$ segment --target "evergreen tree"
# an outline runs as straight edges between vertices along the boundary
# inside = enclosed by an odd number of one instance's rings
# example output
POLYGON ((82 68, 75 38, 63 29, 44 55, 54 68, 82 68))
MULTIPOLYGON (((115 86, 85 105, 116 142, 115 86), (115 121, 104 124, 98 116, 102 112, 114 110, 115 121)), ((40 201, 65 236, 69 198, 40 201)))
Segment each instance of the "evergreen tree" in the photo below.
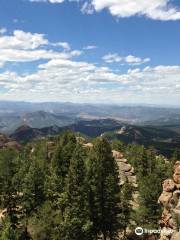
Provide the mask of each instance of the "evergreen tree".
POLYGON ((16 174, 18 171, 18 157, 17 152, 11 149, 3 149, 1 150, 0 151, 0 203, 1 207, 6 209, 8 218, 12 228, 16 228, 16 227, 18 223, 17 211, 18 201, 18 185, 16 181, 16 174))
POLYGON ((116 162, 112 156, 111 148, 108 142, 103 138, 97 138, 94 143, 94 146, 91 152, 89 160, 89 172, 88 174, 90 187, 90 191, 89 195, 90 203, 91 219, 93 223, 94 233, 95 231, 96 236, 102 234, 104 239, 105 240, 109 237, 111 239, 115 239, 116 235, 119 228, 119 223, 118 219, 119 209, 118 205, 119 203, 119 189, 118 182, 119 182, 116 162))
POLYGON ((47 175, 46 188, 46 194, 48 199, 53 201, 57 208, 59 204, 59 206, 63 215, 64 210, 65 206, 64 207, 65 196, 64 191, 65 193, 65 182, 68 174, 70 162, 74 150, 76 146, 76 140, 75 136, 72 132, 68 131, 60 135, 59 140, 57 146, 55 150, 54 156, 47 175), (53 200, 52 198, 53 195, 53 200))
POLYGON ((119 218, 120 224, 120 230, 122 230, 124 234, 124 238, 126 235, 126 229, 130 224, 131 216, 133 212, 131 203, 132 199, 132 195, 134 190, 132 185, 126 182, 121 188, 120 198, 120 202, 119 206, 120 210, 119 218))
POLYGON ((112 145, 112 149, 117 151, 124 152, 125 148, 125 146, 123 142, 118 140, 113 140, 112 145))
POLYGON ((90 216, 88 198, 88 187, 86 173, 85 161, 86 157, 86 153, 81 145, 77 145, 74 151, 72 158, 70 162, 70 166, 66 182, 66 186, 67 200, 65 213, 64 218, 64 224, 65 236, 62 238, 65 240, 80 240, 78 239, 87 240, 93 240, 91 229, 92 229, 92 223, 90 220, 90 216))

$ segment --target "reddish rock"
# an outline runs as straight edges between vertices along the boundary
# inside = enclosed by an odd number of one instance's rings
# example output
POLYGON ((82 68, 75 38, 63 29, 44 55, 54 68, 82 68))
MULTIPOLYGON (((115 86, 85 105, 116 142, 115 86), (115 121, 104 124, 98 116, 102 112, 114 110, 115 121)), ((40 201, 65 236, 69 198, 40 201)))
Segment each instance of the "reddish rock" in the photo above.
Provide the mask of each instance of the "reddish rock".
POLYGON ((180 174, 180 161, 177 161, 175 164, 174 169, 174 173, 180 174))
POLYGON ((175 184, 173 180, 172 179, 168 179, 164 181, 163 184, 163 191, 168 192, 170 192, 174 190, 175 186, 175 184))
POLYGON ((163 205, 167 205, 172 197, 172 193, 171 192, 167 192, 163 191, 158 200, 158 203, 161 203, 163 205))
POLYGON ((7 135, 0 134, 0 149, 7 148, 12 148, 18 150, 22 149, 21 148, 21 145, 16 141, 15 141, 12 139, 6 136, 7 135))
POLYGON ((132 166, 130 164, 122 162, 119 162, 117 163, 120 170, 126 172, 130 171, 132 168, 132 166))
POLYGON ((173 178, 175 182, 175 183, 180 184, 180 161, 177 161, 174 167, 174 173, 173 178))
POLYGON ((175 183, 180 184, 180 174, 176 173, 173 174, 173 179, 175 183))
POLYGON ((175 232, 177 233, 174 233, 171 239, 172 240, 179 240, 180 238, 180 232, 175 232))
POLYGON ((118 159, 123 158, 123 154, 121 152, 114 150, 112 150, 113 157, 116 159, 118 159))
POLYGON ((161 219, 161 223, 162 225, 167 227, 168 225, 168 223, 171 217, 172 217, 170 213, 165 209, 164 208, 161 219))
POLYGON ((82 145, 86 148, 92 148, 93 146, 93 144, 91 143, 87 143, 82 145))
POLYGON ((8 148, 12 148, 18 150, 19 150, 21 149, 21 145, 19 144, 15 141, 11 141, 4 144, 4 146, 8 148))

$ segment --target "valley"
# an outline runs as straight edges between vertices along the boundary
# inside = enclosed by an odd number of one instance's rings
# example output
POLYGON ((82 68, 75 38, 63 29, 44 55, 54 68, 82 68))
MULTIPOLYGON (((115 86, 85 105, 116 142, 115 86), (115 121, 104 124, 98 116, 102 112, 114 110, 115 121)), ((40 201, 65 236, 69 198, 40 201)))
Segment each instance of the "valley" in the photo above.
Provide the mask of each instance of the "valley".
POLYGON ((126 144, 140 144, 147 147, 154 146, 160 154, 167 156, 171 156, 175 149, 180 147, 180 109, 176 108, 167 108, 148 106, 128 106, 106 105, 94 105, 67 103, 50 103, 6 102, 0 102, 1 111, 0 112, 0 132, 11 137, 19 142, 27 142, 37 138, 42 138, 48 136, 54 136, 64 131, 69 130, 82 134, 88 138, 92 138, 100 136, 104 136, 110 141, 117 139, 126 144))

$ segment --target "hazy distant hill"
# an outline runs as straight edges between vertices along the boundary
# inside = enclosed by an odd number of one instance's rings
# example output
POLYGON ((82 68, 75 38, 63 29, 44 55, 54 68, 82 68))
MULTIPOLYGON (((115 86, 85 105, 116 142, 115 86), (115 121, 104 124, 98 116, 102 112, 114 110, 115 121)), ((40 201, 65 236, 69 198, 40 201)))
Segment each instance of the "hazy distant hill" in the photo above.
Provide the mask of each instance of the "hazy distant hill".
POLYGON ((118 121, 110 119, 102 119, 89 121, 82 120, 74 124, 68 126, 62 127, 55 126, 47 127, 39 129, 40 128, 34 128, 27 126, 22 126, 17 129, 14 133, 9 136, 19 142, 30 141, 35 138, 41 138, 47 136, 51 136, 56 135, 68 129, 73 131, 78 132, 89 137, 93 137, 102 136, 102 135, 109 139, 110 141, 116 139, 120 140, 127 144, 132 143, 141 144, 147 146, 153 146, 162 153, 168 156, 176 149, 174 148, 180 148, 180 133, 166 127, 144 126, 139 126, 124 124, 118 121))
POLYGON ((14 130, 23 125, 27 125, 33 128, 42 128, 56 125, 60 127, 72 124, 75 121, 73 117, 69 118, 71 117, 61 115, 57 115, 52 113, 41 111, 35 111, 37 112, 23 113, 17 115, 17 113, 13 115, 14 114, 6 114, 2 116, 0 116, 0 132, 7 133, 12 133, 14 130))
POLYGON ((115 120, 109 119, 102 119, 100 120, 84 121, 80 121, 74 124, 69 125, 64 127, 53 126, 41 128, 33 128, 29 126, 25 125, 21 126, 14 131, 10 136, 18 141, 29 141, 35 138, 43 137, 49 135, 55 135, 60 133, 61 132, 69 129, 75 132, 79 132, 90 137, 95 137, 99 136, 103 133, 109 131, 113 131, 122 127, 121 123, 115 120))
MULTIPOLYGON (((110 118, 126 124, 137 125, 151 125, 155 126, 170 125, 176 126, 180 125, 180 108, 168 108, 149 106, 129 106, 94 104, 86 104, 62 103, 39 103, 17 102, 0 101, 0 132, 6 133, 10 133, 14 132, 14 130, 23 125, 27 125, 33 128, 41 128, 53 126, 63 127, 77 123, 80 120, 93 120, 108 119, 110 118)), ((83 127, 83 125, 79 125, 79 129, 83 127)), ((92 130, 94 131, 101 132, 98 130, 92 130)))
POLYGON ((101 118, 112 118, 128 122, 135 123, 140 123, 150 121, 155 121, 163 119, 168 119, 172 118, 172 121, 175 117, 177 121, 180 117, 180 108, 171 108, 148 106, 128 106, 97 104, 79 104, 64 102, 66 103, 58 103, 54 102, 40 103, 18 102, 14 102, 0 101, 0 116, 8 115, 20 115, 25 113, 29 113, 33 112, 42 111, 58 115, 62 115, 70 117, 77 117, 90 119, 101 118))

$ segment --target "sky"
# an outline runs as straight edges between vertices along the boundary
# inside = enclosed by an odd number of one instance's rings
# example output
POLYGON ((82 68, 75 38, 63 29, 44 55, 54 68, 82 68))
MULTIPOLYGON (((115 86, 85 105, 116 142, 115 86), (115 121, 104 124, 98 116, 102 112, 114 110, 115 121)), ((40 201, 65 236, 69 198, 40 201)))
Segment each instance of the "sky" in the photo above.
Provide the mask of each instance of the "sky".
POLYGON ((47 0, 0 0, 0 100, 12 100, 40 102, 49 101, 62 102, 66 101, 84 103, 148 104, 175 105, 180 106, 180 0, 174 0, 47 0))

